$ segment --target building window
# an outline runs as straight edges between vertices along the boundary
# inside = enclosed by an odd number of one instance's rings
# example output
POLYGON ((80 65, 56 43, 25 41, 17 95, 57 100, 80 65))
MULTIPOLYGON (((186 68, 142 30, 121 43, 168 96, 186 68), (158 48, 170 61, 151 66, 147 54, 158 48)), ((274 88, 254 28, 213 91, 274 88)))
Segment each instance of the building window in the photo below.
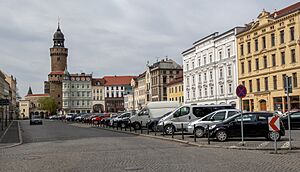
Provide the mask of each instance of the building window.
POLYGON ((272 54, 272 66, 276 66, 276 58, 275 54, 272 54))
POLYGON ((285 88, 286 82, 286 74, 283 74, 282 76, 282 80, 283 84, 282 83, 283 86, 283 90, 285 88))
POLYGON ((264 50, 266 47, 266 40, 265 36, 263 37, 262 38, 262 44, 264 50))
POLYGON ((230 48, 227 49, 228 58, 232 57, 231 56, 230 52, 230 48))
POLYGON ((194 60, 192 63, 192 69, 194 69, 194 60))
POLYGON ((214 92, 213 91, 214 87, 210 87, 210 95, 213 96, 214 92))
POLYGON ((281 52, 281 61, 282 65, 285 65, 285 52, 281 52))
POLYGON ((256 79, 257 86, 257 90, 259 93, 260 89, 260 79, 256 79))
POLYGON ((291 52, 291 62, 293 63, 297 62, 296 61, 295 49, 292 49, 291 52))
POLYGON ((280 31, 280 43, 283 44, 284 42, 284 30, 280 31))
POLYGON ((201 66, 201 59, 199 57, 198 61, 198 65, 201 66))
POLYGON ((231 66, 228 66, 228 76, 231 76, 232 75, 232 71, 231 66))
POLYGON ((210 80, 213 80, 213 73, 214 72, 210 71, 210 80))
POLYGON ((220 94, 223 95, 224 93, 224 86, 222 84, 220 87, 220 94))
POLYGON ((265 56, 263 57, 264 63, 264 68, 267 68, 267 56, 265 56))
POLYGON ((255 51, 258 51, 258 39, 256 39, 255 42, 255 51))
POLYGON ((212 57, 212 55, 209 55, 210 64, 211 63, 213 62, 212 57))
POLYGON ((245 81, 242 81, 242 85, 245 86, 246 86, 245 83, 245 81))
POLYGON ((251 42, 247 42, 247 46, 248 54, 252 53, 251 52, 251 42))
POLYGON ((191 98, 196 98, 196 94, 194 89, 193 91, 193 97, 191 98))
POLYGON ((199 97, 202 97, 202 90, 199 86, 199 97))
POLYGON ((290 40, 293 41, 295 40, 294 29, 294 27, 291 27, 290 30, 290 40))
POLYGON ((293 79, 293 86, 295 89, 298 85, 297 84, 297 73, 293 73, 292 75, 293 79))
POLYGON ((203 57, 204 61, 204 66, 206 63, 206 56, 203 57))
POLYGON ((189 69, 189 65, 187 61, 186 68, 187 72, 189 69))
POLYGON ((192 83, 194 86, 195 82, 195 76, 193 74, 192 79, 192 83))
POLYGON ((241 45, 240 46, 241 56, 245 55, 244 54, 244 48, 243 44, 241 45))
POLYGON ((207 87, 205 87, 204 91, 206 92, 204 92, 205 94, 206 97, 208 93, 207 91, 207 87))
POLYGON ((244 62, 241 62, 241 73, 244 74, 244 62))
POLYGON ((253 91, 252 84, 252 80, 249 80, 249 92, 251 93, 253 91))
POLYGON ((223 79, 223 67, 222 69, 221 67, 219 72, 221 72, 219 74, 221 79, 222 77, 223 79))
POLYGON ((232 92, 232 84, 228 84, 228 91, 230 95, 232 92))
POLYGON ((205 71, 204 76, 204 81, 207 81, 207 73, 205 71))
POLYGON ((201 74, 199 74, 199 81, 201 84, 201 74))
POLYGON ((219 58, 221 61, 222 57, 222 51, 219 51, 219 58))
POLYGON ((273 76, 273 86, 274 90, 277 90, 277 76, 273 76))
POLYGON ((257 58, 256 60, 255 58, 256 70, 259 70, 259 59, 257 58))
POLYGON ((273 32, 271 35, 271 46, 274 47, 275 45, 275 34, 273 32))
POLYGON ((252 70, 251 64, 251 60, 249 60, 248 63, 248 72, 251 72, 252 70))
POLYGON ((266 77, 264 78, 265 84, 265 91, 268 91, 269 90, 268 85, 268 77, 266 77))

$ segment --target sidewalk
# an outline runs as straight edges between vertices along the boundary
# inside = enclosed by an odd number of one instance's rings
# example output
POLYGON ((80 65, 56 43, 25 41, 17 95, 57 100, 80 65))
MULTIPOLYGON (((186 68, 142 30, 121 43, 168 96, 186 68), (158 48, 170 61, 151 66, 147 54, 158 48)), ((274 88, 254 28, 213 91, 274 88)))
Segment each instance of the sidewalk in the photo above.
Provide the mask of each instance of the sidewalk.
POLYGON ((0 140, 0 148, 3 148, 12 146, 16 145, 21 144, 22 140, 20 131, 19 122, 17 121, 12 121, 4 131, 1 131, 0 140))

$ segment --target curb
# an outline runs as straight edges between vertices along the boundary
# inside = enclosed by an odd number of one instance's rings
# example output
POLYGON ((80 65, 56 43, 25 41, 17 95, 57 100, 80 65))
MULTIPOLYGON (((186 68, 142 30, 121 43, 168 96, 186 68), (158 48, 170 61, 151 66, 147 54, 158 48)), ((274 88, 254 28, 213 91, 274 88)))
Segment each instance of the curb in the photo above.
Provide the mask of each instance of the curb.
POLYGON ((10 145, 0 147, 0 149, 10 148, 21 145, 22 143, 23 145, 23 141, 21 131, 20 122, 18 121, 17 120, 18 126, 19 139, 19 143, 15 143, 10 145))
MULTIPOLYGON (((185 144, 197 147, 206 148, 217 148, 226 149, 245 150, 253 150, 270 151, 274 151, 274 149, 272 148, 267 148, 251 147, 233 146, 227 146, 209 145, 205 145, 187 141, 178 139, 171 138, 158 136, 144 134, 138 133, 133 133, 128 131, 116 130, 108 128, 96 127, 98 126, 92 128, 97 128, 109 131, 117 132, 122 133, 145 137, 157 139, 174 142, 185 144)), ((277 148, 277 150, 289 150, 289 148, 277 148)), ((292 147, 292 150, 299 150, 300 148, 300 147, 292 147)))

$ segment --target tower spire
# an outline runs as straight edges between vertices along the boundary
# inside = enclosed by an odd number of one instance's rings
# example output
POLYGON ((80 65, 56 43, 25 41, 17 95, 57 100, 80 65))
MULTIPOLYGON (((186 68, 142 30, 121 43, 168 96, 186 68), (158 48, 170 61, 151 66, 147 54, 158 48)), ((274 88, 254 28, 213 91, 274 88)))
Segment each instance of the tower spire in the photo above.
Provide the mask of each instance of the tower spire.
POLYGON ((58 26, 57 31, 60 31, 60 17, 58 15, 58 26))
POLYGON ((32 91, 31 86, 29 86, 29 89, 27 95, 29 95, 33 94, 32 91))

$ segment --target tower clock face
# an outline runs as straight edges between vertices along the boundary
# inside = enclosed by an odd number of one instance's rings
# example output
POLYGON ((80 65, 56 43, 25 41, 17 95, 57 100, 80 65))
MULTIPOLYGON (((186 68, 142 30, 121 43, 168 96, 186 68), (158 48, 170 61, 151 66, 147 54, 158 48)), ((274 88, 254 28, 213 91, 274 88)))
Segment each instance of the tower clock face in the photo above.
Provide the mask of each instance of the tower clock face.
POLYGON ((87 81, 91 81, 90 80, 89 76, 88 78, 86 78, 87 81))

